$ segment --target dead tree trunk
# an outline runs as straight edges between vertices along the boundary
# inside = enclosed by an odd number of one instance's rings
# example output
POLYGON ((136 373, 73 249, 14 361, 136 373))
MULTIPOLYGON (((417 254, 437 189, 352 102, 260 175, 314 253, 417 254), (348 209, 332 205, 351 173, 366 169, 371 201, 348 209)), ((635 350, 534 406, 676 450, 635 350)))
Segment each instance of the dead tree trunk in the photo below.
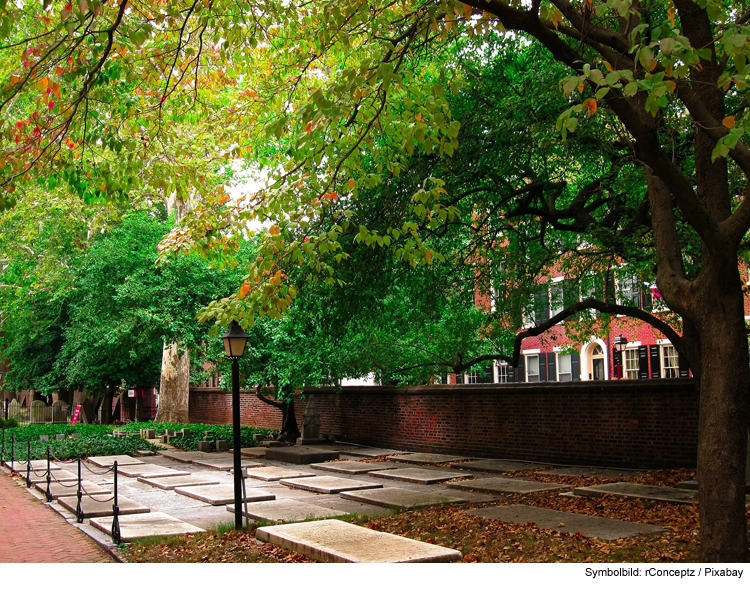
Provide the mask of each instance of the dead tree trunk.
POLYGON ((189 422, 189 355, 187 351, 180 353, 177 343, 164 344, 159 396, 159 404, 155 421, 184 424, 189 422))

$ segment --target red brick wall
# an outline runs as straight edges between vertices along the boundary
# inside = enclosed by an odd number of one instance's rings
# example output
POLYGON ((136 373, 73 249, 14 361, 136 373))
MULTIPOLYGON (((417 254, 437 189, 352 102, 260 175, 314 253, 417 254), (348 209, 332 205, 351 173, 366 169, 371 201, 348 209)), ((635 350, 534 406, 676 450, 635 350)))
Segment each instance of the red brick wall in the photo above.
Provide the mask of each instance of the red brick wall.
MULTIPOLYGON (((329 388, 306 390, 314 394, 321 414, 321 433, 335 435, 338 440, 405 450, 468 454, 472 456, 523 459, 555 463, 645 467, 695 466, 697 444, 698 398, 692 379, 671 380, 497 385, 422 386, 407 389, 394 387, 346 387, 340 394, 329 388)), ((216 390, 194 389, 190 396, 190 418, 192 422, 231 422, 231 396, 216 390)), ((277 429, 281 426, 281 412, 244 392, 241 396, 242 424, 277 429)), ((304 412, 305 401, 296 403, 298 425, 304 412)))

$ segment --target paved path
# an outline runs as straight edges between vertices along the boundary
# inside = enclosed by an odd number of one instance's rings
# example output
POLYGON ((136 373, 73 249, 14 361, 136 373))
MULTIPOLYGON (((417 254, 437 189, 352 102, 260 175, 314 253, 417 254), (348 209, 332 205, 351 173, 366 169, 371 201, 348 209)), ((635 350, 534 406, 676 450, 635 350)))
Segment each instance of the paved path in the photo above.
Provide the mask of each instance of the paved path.
POLYGON ((0 563, 79 563, 114 562, 113 558, 93 540, 81 531, 67 523, 60 515, 29 494, 4 472, 0 471, 0 563))

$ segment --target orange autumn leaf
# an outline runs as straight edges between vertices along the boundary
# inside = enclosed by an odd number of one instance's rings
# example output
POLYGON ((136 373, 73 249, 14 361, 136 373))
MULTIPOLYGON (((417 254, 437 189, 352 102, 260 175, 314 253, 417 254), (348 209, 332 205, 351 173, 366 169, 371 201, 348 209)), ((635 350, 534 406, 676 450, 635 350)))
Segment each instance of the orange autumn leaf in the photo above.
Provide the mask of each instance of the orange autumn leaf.
POLYGON ((729 129, 733 129, 735 122, 735 117, 733 116, 727 116, 722 120, 722 124, 729 129))
POLYGON ((280 229, 278 225, 274 225, 269 228, 269 233, 272 235, 277 235, 280 233, 280 229))
POLYGON ((422 121, 422 117, 421 113, 417 113, 414 118, 415 118, 416 121, 422 121))
POLYGON ((310 132, 312 128, 313 124, 312 122, 309 122, 305 129, 306 132, 310 132))
POLYGON ((596 100, 592 98, 593 99, 587 99, 584 103, 588 110, 589 116, 593 116, 595 113, 597 109, 597 104, 596 100))
POLYGON ((57 66, 55 71, 58 76, 62 75, 64 72, 64 68, 61 66, 57 66))
POLYGON ((349 179, 348 184, 349 188, 352 189, 355 187, 355 180, 353 179, 349 179))
POLYGON ((239 295, 242 299, 243 298, 249 293, 250 289, 250 283, 248 282, 244 282, 241 287, 239 291, 239 295))

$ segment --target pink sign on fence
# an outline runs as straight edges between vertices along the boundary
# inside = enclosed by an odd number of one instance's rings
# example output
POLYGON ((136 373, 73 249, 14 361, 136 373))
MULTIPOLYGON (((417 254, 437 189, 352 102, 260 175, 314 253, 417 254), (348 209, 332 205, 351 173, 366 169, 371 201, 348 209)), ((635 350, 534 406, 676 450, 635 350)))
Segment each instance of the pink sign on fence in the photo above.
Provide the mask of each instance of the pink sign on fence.
POLYGON ((75 425, 78 419, 80 411, 81 411, 81 405, 77 405, 73 416, 71 422, 72 425, 75 425))

